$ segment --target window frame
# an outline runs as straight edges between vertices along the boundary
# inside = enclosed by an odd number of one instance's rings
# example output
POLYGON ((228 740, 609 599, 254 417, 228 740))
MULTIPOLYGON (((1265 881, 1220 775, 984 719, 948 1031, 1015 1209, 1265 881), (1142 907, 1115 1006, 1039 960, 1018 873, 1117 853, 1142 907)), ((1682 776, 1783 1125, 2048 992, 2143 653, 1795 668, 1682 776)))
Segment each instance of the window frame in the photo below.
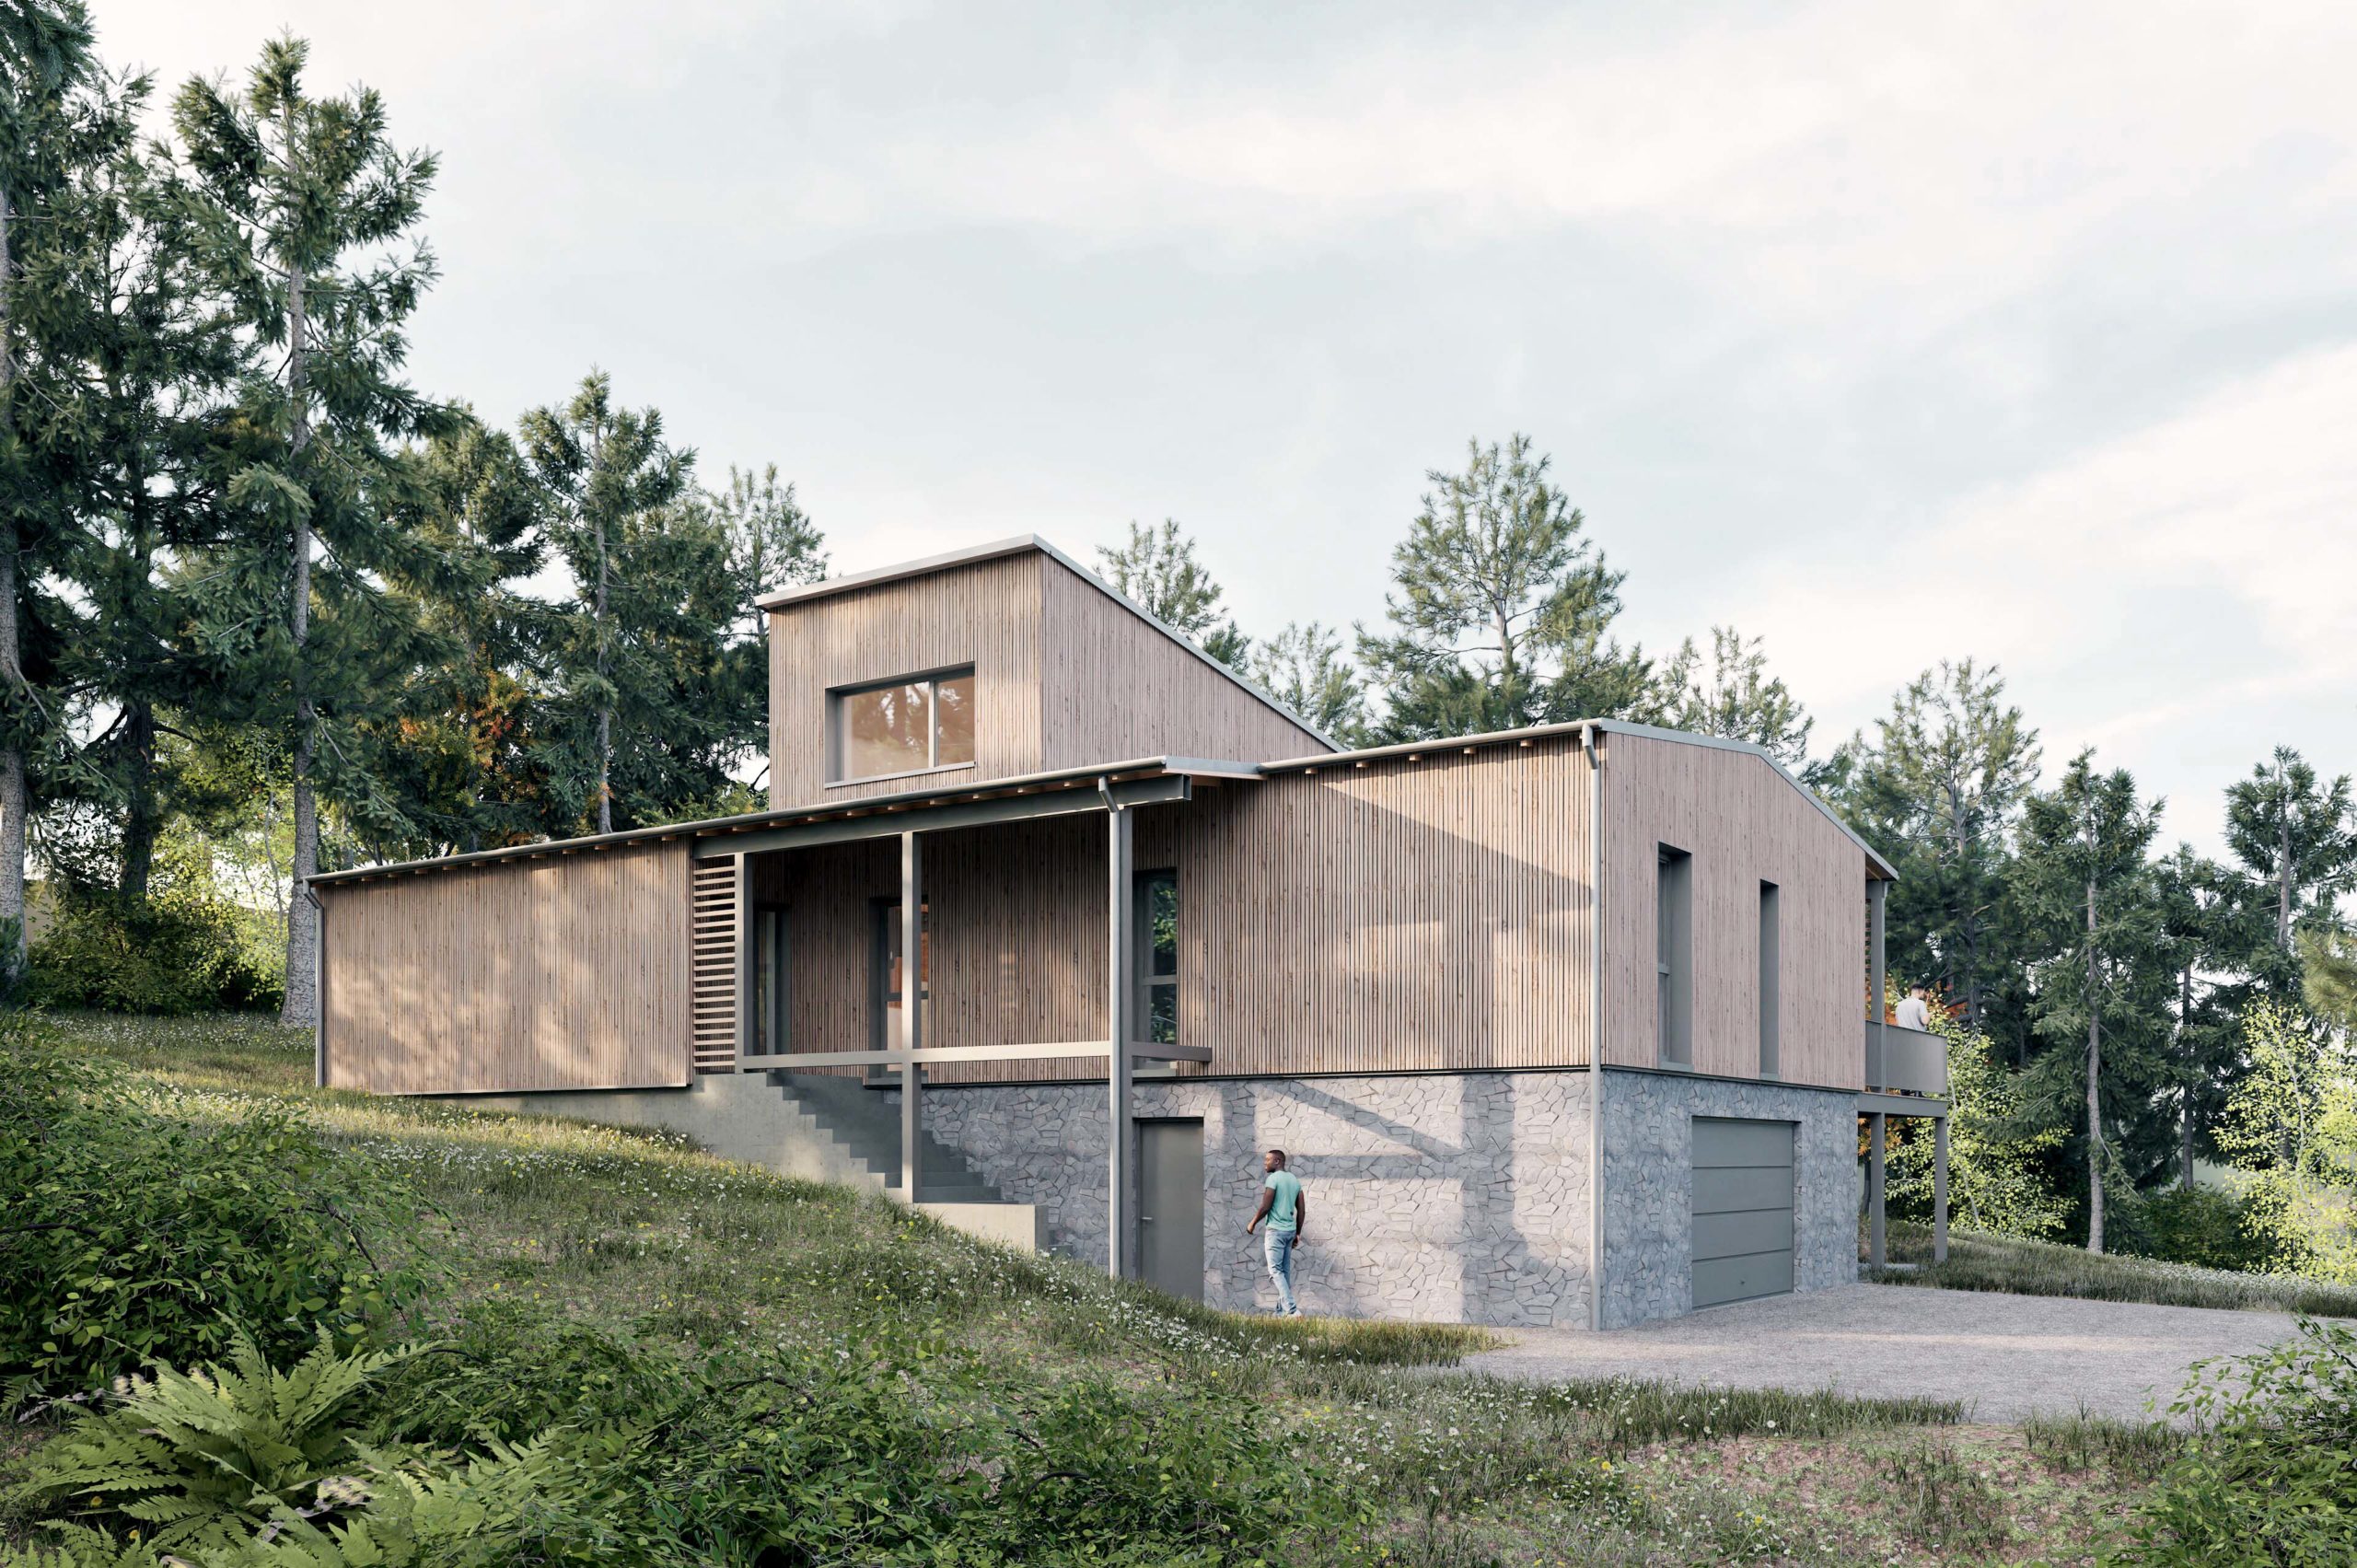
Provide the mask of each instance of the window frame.
POLYGON ((872 784, 975 768, 976 759, 944 763, 939 761, 938 684, 963 676, 979 687, 974 662, 968 660, 885 678, 830 687, 826 692, 824 749, 829 788, 872 784), (878 773, 849 775, 844 772, 848 764, 847 700, 876 691, 921 684, 926 691, 926 762, 922 766, 878 773))
POLYGON ((791 938, 788 905, 765 900, 753 902, 749 928, 749 982, 747 988, 750 1054, 782 1055, 790 1051, 791 938))
POLYGON ((1661 842, 1657 846, 1656 878, 1657 1065, 1666 1069, 1693 1071, 1693 1017, 1692 906, 1693 855, 1678 847, 1661 842))
POLYGON ((1759 882, 1759 1074, 1762 1080, 1781 1079, 1781 984, 1782 981, 1781 889, 1777 882, 1762 879, 1759 882))
MULTIPOLYGON (((1165 866, 1136 870, 1132 877, 1132 979, 1133 1016, 1141 1026, 1137 1039, 1152 1041, 1155 991, 1167 989, 1170 994, 1171 1043, 1178 1043, 1179 953, 1177 931, 1181 908, 1176 867, 1165 866), (1167 884, 1171 889, 1173 913, 1172 970, 1166 977, 1153 971, 1155 947, 1152 912, 1155 889, 1167 884)), ((1175 1076, 1178 1063, 1169 1061, 1138 1063, 1133 1077, 1175 1076)))
MULTIPOLYGON (((871 1005, 870 1050, 883 1051, 896 1048, 891 1025, 896 993, 891 982, 893 949, 900 936, 900 900, 896 896, 877 896, 868 900, 871 925, 869 991, 871 1005)), ((920 954, 914 968, 920 1008, 929 1008, 933 1000, 930 981, 931 934, 930 925, 930 897, 920 901, 920 954)), ((898 1082, 898 1069, 878 1063, 868 1067, 866 1079, 877 1082, 898 1082)))

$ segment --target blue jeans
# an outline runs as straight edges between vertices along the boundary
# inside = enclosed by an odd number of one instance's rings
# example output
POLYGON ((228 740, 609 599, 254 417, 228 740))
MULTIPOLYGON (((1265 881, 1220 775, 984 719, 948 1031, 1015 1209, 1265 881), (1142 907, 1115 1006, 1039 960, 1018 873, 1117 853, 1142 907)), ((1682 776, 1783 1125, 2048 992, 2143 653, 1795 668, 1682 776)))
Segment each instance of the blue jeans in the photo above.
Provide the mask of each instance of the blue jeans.
POLYGON ((1266 1228, 1263 1233, 1267 1270, 1277 1289, 1280 1313, 1285 1316, 1299 1315, 1292 1286, 1293 1257, 1297 1232, 1266 1228))

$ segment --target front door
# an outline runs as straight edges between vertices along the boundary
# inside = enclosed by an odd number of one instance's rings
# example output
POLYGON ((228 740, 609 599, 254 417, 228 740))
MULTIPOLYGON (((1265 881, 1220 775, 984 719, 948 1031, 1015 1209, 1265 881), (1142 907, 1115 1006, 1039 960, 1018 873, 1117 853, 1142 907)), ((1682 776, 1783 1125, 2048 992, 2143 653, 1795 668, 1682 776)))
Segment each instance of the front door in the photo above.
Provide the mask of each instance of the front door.
POLYGON ((1197 1121, 1140 1121, 1140 1263, 1144 1281, 1176 1296, 1201 1301, 1203 1295, 1204 1269, 1203 1205, 1204 1181, 1203 1122, 1197 1121))

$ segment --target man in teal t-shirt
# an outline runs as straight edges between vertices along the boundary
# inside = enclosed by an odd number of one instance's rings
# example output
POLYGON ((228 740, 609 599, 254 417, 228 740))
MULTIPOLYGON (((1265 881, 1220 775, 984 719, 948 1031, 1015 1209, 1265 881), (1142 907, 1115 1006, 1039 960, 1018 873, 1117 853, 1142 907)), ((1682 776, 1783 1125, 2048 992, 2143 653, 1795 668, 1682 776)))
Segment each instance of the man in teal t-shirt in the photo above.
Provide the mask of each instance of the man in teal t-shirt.
POLYGON ((1265 1222, 1264 1248, 1267 1268, 1278 1292, 1280 1316, 1301 1316, 1292 1289, 1293 1252, 1303 1241, 1306 1217, 1306 1200, 1300 1181, 1286 1168, 1287 1157, 1283 1150, 1271 1148, 1264 1156, 1265 1179, 1259 1208, 1245 1228, 1248 1236, 1265 1222))

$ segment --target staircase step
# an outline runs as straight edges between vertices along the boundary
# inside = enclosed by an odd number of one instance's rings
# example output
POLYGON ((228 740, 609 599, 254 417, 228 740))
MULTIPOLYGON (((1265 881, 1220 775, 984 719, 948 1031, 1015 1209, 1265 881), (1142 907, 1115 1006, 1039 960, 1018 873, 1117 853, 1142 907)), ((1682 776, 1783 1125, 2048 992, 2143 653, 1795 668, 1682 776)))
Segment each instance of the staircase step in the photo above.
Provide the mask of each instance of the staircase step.
MULTIPOLYGON (((899 1191, 901 1167, 899 1107, 886 1104, 881 1094, 855 1079, 772 1070, 764 1075, 780 1091, 792 1113, 816 1133, 830 1139, 850 1161, 888 1191, 899 1191)), ((1004 1203, 1004 1196, 981 1177, 961 1153, 927 1132, 921 1137, 921 1164, 926 1178, 921 1184, 920 1202, 1004 1203)))

